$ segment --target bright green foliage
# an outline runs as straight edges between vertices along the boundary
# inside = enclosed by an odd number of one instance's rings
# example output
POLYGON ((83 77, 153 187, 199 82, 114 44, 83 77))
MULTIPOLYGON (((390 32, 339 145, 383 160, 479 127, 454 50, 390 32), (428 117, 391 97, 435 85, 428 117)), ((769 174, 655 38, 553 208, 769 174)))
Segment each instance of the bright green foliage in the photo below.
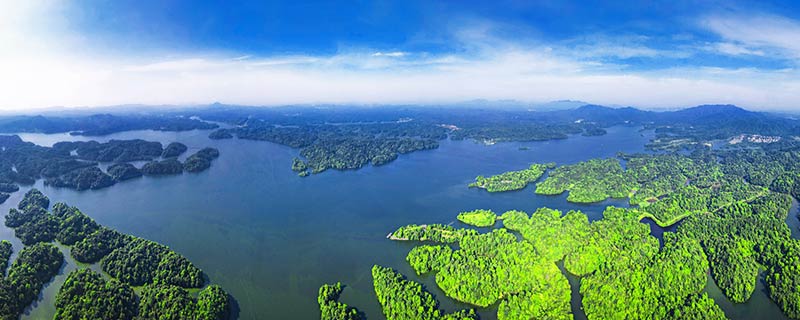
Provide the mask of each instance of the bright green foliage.
POLYGON ((581 244, 566 256, 564 266, 570 273, 581 276, 590 274, 596 270, 602 265, 618 264, 627 265, 636 261, 650 260, 658 252, 659 246, 658 240, 650 235, 650 230, 648 226, 639 222, 637 210, 608 207, 603 214, 604 218, 594 222, 590 226, 590 233, 581 244))
POLYGON ((186 319, 195 319, 196 302, 185 289, 176 286, 164 284, 149 284, 144 286, 140 294, 140 300, 137 319, 179 320, 186 319))
POLYGON ((372 270, 375 292, 379 302, 387 319, 396 320, 415 320, 446 319, 450 320, 463 319, 478 319, 473 309, 468 311, 464 310, 450 314, 446 314, 438 309, 438 303, 432 295, 423 289, 421 285, 415 282, 407 280, 400 274, 391 269, 375 265, 372 270))
POLYGON ((85 263, 95 263, 110 253, 115 249, 122 247, 133 239, 134 237, 120 233, 115 230, 104 227, 100 227, 98 230, 87 236, 82 240, 75 243, 71 250, 71 254, 77 261, 85 263))
POLYGON ((588 218, 580 212, 572 211, 563 216, 560 211, 547 208, 540 208, 528 218, 526 213, 518 211, 508 211, 502 215, 503 223, 507 229, 520 232, 527 241, 531 242, 538 253, 548 261, 559 261, 566 255, 572 252, 584 243, 589 234, 589 225, 588 218))
POLYGON ((495 213, 490 210, 478 209, 473 211, 459 213, 457 217, 458 220, 464 223, 478 227, 488 227, 493 226, 497 217, 495 213))
POLYGON ((457 229, 451 226, 438 224, 424 225, 412 225, 414 224, 402 227, 390 234, 389 238, 393 240, 418 241, 428 241, 444 243, 451 243, 460 241, 464 236, 477 234, 477 231, 468 229, 457 229))
POLYGON ((485 189, 489 192, 499 192, 523 189, 525 187, 530 183, 534 182, 540 178, 544 173, 548 169, 555 167, 555 163, 550 163, 546 164, 532 164, 528 169, 517 171, 511 171, 489 177, 477 176, 476 181, 470 184, 469 187, 476 187, 485 189))
POLYGON ((50 281, 58 272, 64 261, 62 253, 54 245, 45 243, 38 243, 22 249, 10 268, 7 276, 0 281, 0 319, 18 319, 23 310, 37 298, 44 284, 50 281))
POLYGON ((343 288, 340 282, 335 284, 326 284, 319 288, 318 302, 320 307, 321 316, 320 320, 360 320, 362 317, 355 308, 351 308, 345 304, 338 301, 338 300, 343 288))
POLYGON ((436 272, 436 283, 448 296, 460 301, 483 307, 488 306, 508 296, 512 300, 503 303, 500 317, 511 318, 524 315, 557 318, 571 318, 569 283, 558 268, 554 261, 538 254, 530 242, 517 240, 515 236, 504 229, 497 229, 490 233, 465 236, 459 243, 461 249, 453 251, 447 246, 423 246, 413 249, 406 258, 417 273, 436 272))
POLYGON ((689 296, 683 305, 671 311, 665 319, 672 320, 725 320, 727 318, 721 308, 705 293, 689 296))
POLYGON ((536 194, 555 195, 560 194, 566 191, 570 191, 567 200, 571 202, 586 203, 598 202, 610 198, 627 198, 635 186, 625 175, 618 159, 594 159, 572 165, 562 166, 553 170, 546 180, 537 184, 536 194))
POLYGON ((589 319, 644 319, 663 318, 672 310, 682 306, 687 296, 698 293, 705 287, 708 265, 704 251, 697 240, 665 232, 665 245, 662 251, 651 260, 632 261, 629 265, 615 263, 607 267, 603 266, 590 276, 582 279, 581 288, 584 309, 589 319))
POLYGON ((749 299, 755 288, 759 267, 755 260, 754 251, 754 242, 738 238, 727 238, 715 239, 715 241, 707 241, 707 252, 710 264, 712 276, 723 293, 732 301, 737 303, 741 303, 749 299))
POLYGON ((211 285, 201 290, 198 296, 197 301, 196 318, 199 320, 227 320, 231 318, 231 304, 229 295, 219 285, 211 285))
POLYGON ((785 241, 780 245, 779 255, 774 256, 766 279, 771 299, 777 303, 788 317, 794 319, 800 318, 800 241, 791 239, 785 241))
POLYGON ((107 281, 99 274, 89 269, 79 269, 70 273, 56 296, 56 312, 55 319, 132 319, 137 311, 137 301, 132 288, 114 279, 107 281))
POLYGON ((201 287, 203 283, 202 271, 196 267, 184 257, 171 250, 167 247, 151 241, 139 238, 135 238, 123 246, 114 250, 100 261, 104 271, 123 282, 135 286, 153 282, 157 283, 177 285, 184 287, 201 287))

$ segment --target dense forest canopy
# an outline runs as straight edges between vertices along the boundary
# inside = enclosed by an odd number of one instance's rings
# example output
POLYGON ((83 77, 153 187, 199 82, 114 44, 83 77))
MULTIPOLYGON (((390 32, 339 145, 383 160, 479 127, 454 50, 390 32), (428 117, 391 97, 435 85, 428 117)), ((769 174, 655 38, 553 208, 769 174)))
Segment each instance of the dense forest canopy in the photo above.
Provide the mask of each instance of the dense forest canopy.
MULTIPOLYGON (((73 258, 79 262, 86 263, 68 275, 56 298, 56 319, 196 319, 201 320, 228 319, 232 316, 231 297, 217 285, 208 285, 204 273, 185 257, 161 244, 115 231, 99 224, 75 207, 60 202, 50 206, 50 200, 37 189, 30 189, 19 203, 17 208, 12 208, 6 217, 5 224, 12 229, 25 246, 9 268, 8 275, 0 280, 0 319, 17 319, 25 308, 35 300, 46 283, 52 281, 64 262, 63 253, 52 243, 55 241, 68 248, 73 258), (86 266, 98 262, 107 278, 86 266), (187 289, 200 290, 197 296, 190 295, 187 289), (134 290, 134 287, 142 287, 141 291, 134 290)), ((12 250, 11 243, 4 241, 0 243, 0 266, 5 272, 12 250)))

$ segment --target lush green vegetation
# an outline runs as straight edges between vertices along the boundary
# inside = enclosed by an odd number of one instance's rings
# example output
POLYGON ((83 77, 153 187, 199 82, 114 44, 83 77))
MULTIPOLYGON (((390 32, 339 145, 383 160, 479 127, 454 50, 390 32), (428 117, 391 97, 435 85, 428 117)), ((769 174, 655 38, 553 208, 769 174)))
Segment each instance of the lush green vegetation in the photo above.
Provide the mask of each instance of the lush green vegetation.
POLYGON ((569 191, 568 201, 583 203, 599 202, 608 198, 626 198, 633 191, 634 187, 624 175, 624 172, 617 159, 595 159, 572 165, 561 166, 551 171, 546 180, 536 184, 536 194, 555 195, 569 191))
POLYGON ((415 282, 407 280, 404 276, 391 269, 375 265, 372 269, 372 274, 374 285, 376 295, 383 309, 384 314, 387 319, 418 319, 422 320, 437 319, 448 319, 452 320, 461 319, 478 319, 473 310, 464 310, 450 314, 446 314, 438 308, 438 303, 433 296, 429 293, 419 284, 415 282))
POLYGON ((479 227, 488 227, 494 225, 495 221, 497 217, 495 213, 490 210, 479 209, 473 211, 458 213, 457 219, 462 222, 467 224, 479 227))
POLYGON ((42 287, 56 275, 64 261, 63 255, 54 245, 45 243, 37 243, 23 248, 9 269, 6 277, 0 280, 0 319, 18 319, 24 309, 38 297, 42 287))
POLYGON ((457 242, 466 235, 477 234, 476 230, 462 229, 457 229, 448 225, 432 224, 430 225, 410 225, 402 227, 389 235, 388 238, 394 240, 417 241, 427 241, 445 243, 450 243, 457 242))
MULTIPOLYGON (((104 272, 113 278, 107 282, 102 276, 87 269, 75 271, 69 275, 57 298, 57 319, 175 319, 228 319, 231 313, 230 298, 220 287, 212 285, 202 290, 195 300, 182 288, 202 288, 206 281, 203 272, 183 256, 158 243, 124 234, 101 226, 77 208, 57 202, 48 213, 49 199, 36 189, 31 189, 19 203, 19 209, 11 209, 6 218, 6 225, 15 229, 15 234, 27 245, 10 269, 9 276, 0 283, 0 318, 15 318, 6 315, 18 314, 37 296, 42 284, 49 280, 58 270, 63 260, 62 252, 48 242, 55 240, 67 246, 72 246, 71 253, 77 261, 87 263, 100 262, 104 272), (145 286, 138 300, 131 286, 145 286)), ((0 258, 5 265, 11 253, 10 242, 0 242, 0 258)))
POLYGON ((325 320, 359 320, 364 318, 358 311, 358 310, 338 301, 343 288, 341 284, 337 282, 336 284, 326 284, 319 288, 318 302, 321 314, 320 319, 325 320))
POLYGON ((489 192, 499 192, 523 189, 530 183, 534 182, 540 178, 548 168, 549 169, 556 167, 554 163, 547 164, 532 164, 528 169, 517 171, 511 171, 489 177, 477 176, 476 181, 470 184, 469 187, 476 187, 485 189, 489 192))
POLYGON ((136 297, 132 288, 114 279, 107 281, 100 274, 88 269, 78 269, 70 273, 56 296, 56 312, 55 319, 132 319, 137 313, 137 304, 136 297))

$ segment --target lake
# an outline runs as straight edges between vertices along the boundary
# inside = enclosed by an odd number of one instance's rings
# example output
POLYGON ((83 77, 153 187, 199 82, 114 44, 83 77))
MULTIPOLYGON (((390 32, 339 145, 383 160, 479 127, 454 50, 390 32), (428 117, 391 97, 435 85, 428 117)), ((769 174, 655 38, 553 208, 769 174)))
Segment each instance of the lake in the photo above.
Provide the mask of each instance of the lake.
MULTIPOLYGON (((487 145, 466 141, 441 141, 438 149, 403 155, 387 165, 351 171, 329 171, 302 179, 290 170, 292 158, 298 156, 299 150, 267 142, 240 140, 209 140, 207 131, 169 132, 137 131, 90 138, 65 135, 21 134, 24 140, 44 145, 66 140, 141 139, 166 143, 178 141, 188 145, 191 153, 205 146, 217 147, 222 153, 209 170, 196 174, 162 177, 146 177, 123 182, 106 189, 82 192, 43 186, 41 180, 35 185, 54 202, 66 202, 77 207, 100 223, 120 231, 162 243, 187 257, 237 299, 240 319, 318 319, 317 291, 322 284, 341 281, 346 287, 340 300, 361 310, 371 319, 384 318, 372 289, 371 267, 376 264, 395 268, 411 279, 422 282, 439 300, 443 309, 450 311, 467 307, 448 298, 437 288, 432 276, 417 277, 404 258, 415 243, 395 242, 386 239, 386 235, 401 226, 413 223, 452 223, 462 226, 455 218, 459 212, 482 208, 500 213, 513 209, 530 212, 545 206, 567 211, 573 209, 583 210, 593 221, 599 218, 607 205, 627 206, 626 200, 612 200, 590 205, 569 204, 562 196, 539 196, 529 187, 519 191, 494 194, 466 187, 477 175, 489 175, 526 168, 532 162, 567 164, 600 157, 614 157, 617 152, 640 152, 652 133, 641 132, 635 127, 612 127, 605 136, 595 137, 574 136, 565 140, 487 145)), ((67 273, 77 266, 69 258, 62 275, 45 288, 41 298, 23 318, 52 319, 54 297, 67 273)), ((3 214, 18 202, 27 188, 23 188, 0 207, 3 214)), ((11 230, 1 227, 0 236, 12 240, 16 252, 22 247, 11 230)), ((774 303, 761 299, 759 303, 766 310, 778 310, 774 303)), ((479 310, 483 319, 495 319, 494 310, 479 310)), ((733 309, 720 302, 730 317, 733 309)))

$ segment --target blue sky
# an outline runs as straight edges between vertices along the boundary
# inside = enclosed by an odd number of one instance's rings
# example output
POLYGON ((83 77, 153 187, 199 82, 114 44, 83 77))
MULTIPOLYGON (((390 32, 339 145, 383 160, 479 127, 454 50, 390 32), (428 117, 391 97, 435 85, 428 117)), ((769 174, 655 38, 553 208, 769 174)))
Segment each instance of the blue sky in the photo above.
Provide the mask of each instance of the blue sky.
POLYGON ((75 1, 32 0, 0 3, 0 86, 12 94, 0 94, 0 109, 127 104, 199 104, 215 102, 255 105, 310 103, 368 104, 449 103, 478 99, 499 100, 511 99, 534 103, 567 98, 611 105, 630 105, 648 108, 674 108, 706 103, 732 103, 755 109, 792 109, 800 105, 800 5, 792 1, 710 1, 699 3, 692 1, 496 1, 343 1, 75 1))

